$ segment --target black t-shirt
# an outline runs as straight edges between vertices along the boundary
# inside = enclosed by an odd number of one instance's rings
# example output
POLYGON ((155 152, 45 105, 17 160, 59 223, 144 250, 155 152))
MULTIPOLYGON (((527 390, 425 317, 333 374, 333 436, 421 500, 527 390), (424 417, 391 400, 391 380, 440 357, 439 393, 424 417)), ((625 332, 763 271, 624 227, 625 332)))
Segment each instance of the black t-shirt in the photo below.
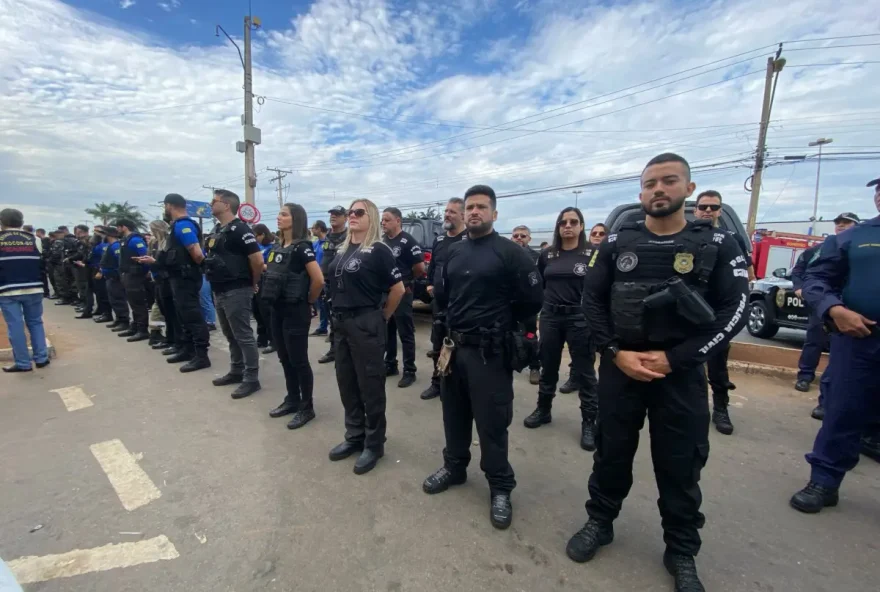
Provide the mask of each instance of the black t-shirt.
MULTIPOLYGON (((310 244, 304 240, 295 245, 290 255, 290 259, 288 265, 288 271, 291 273, 301 273, 305 271, 305 268, 308 263, 316 261, 316 256, 310 244)), ((281 248, 281 242, 276 242, 271 248, 268 257, 270 261, 274 259, 277 250, 281 248)))
MULTIPOLYGON (((233 256, 240 257, 245 260, 242 264, 249 269, 248 257, 252 254, 261 252, 260 247, 250 227, 239 219, 234 219, 227 225, 229 229, 224 244, 224 249, 233 256)), ((248 271, 248 278, 226 282, 212 282, 211 287, 215 293, 221 293, 233 289, 252 285, 252 279, 248 271)), ((216 244, 216 240, 224 226, 219 223, 208 238, 207 245, 208 254, 212 253, 216 244)))
POLYGON ((580 306, 584 282, 588 263, 593 251, 592 247, 587 245, 570 250, 559 250, 558 254, 554 254, 551 248, 546 249, 539 254, 538 269, 543 278, 544 286, 544 303, 561 306, 580 306))
POLYGON ((402 231, 396 237, 392 238, 385 236, 383 239, 384 243, 390 247, 391 251, 394 256, 403 281, 406 285, 411 282, 413 278, 413 272, 412 267, 417 264, 424 261, 424 256, 421 247, 415 239, 409 233, 402 231))
POLYGON ((451 236, 444 234, 436 237, 432 248, 430 261, 427 272, 428 277, 427 280, 428 285, 433 286, 442 282, 442 271, 448 260, 450 247, 461 240, 466 235, 466 231, 462 231, 459 235, 451 236))
POLYGON ((333 310, 342 310, 367 307, 378 307, 385 293, 393 286, 403 279, 390 249, 382 243, 375 243, 374 245, 358 250, 359 245, 350 244, 345 253, 340 250, 330 267, 329 277, 325 280, 333 289, 333 310))

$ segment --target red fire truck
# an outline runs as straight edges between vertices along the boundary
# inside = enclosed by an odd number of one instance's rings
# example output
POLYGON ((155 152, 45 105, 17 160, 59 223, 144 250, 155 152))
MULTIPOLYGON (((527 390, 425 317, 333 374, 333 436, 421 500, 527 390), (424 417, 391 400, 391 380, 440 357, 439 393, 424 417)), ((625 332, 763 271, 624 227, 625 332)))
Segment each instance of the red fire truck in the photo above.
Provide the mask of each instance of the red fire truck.
POLYGON ((782 268, 789 270, 793 267, 800 254, 809 247, 824 242, 824 237, 762 230, 757 230, 753 237, 753 251, 752 256, 756 278, 760 279, 772 274, 774 270, 782 268))

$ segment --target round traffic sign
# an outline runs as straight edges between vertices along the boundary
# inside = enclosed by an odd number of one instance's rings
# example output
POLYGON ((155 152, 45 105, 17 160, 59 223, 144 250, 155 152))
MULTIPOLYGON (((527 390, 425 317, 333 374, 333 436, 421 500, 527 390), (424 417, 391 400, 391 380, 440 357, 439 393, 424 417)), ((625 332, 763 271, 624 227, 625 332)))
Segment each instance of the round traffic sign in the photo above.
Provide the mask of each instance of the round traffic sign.
POLYGON ((243 221, 250 224, 256 224, 261 218, 261 214, 255 205, 245 203, 241 205, 238 211, 238 217, 243 221))

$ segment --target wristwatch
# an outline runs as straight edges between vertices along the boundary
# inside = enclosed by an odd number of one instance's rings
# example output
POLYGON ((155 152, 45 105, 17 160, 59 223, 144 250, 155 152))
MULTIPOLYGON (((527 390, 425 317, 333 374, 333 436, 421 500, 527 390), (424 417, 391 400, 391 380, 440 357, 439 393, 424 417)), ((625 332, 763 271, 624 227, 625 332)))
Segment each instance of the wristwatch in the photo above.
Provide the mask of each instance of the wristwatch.
POLYGON ((611 345, 605 348, 605 352, 611 360, 615 359, 617 355, 620 351, 620 348, 616 345, 611 345))

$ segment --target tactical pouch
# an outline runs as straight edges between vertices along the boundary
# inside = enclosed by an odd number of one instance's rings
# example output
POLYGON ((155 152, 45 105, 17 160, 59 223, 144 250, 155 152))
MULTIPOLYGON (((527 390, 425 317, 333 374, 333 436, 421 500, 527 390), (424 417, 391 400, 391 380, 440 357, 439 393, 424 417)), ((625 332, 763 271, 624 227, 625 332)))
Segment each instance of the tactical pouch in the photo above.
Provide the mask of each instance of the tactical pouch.
POLYGON ((650 285, 631 282, 616 282, 612 285, 610 297, 610 312, 615 334, 622 343, 637 343, 644 342, 648 336, 645 326, 645 308, 644 300, 652 293, 650 285))
POLYGON ((282 290, 283 286, 280 278, 274 275, 265 275, 263 278, 260 294, 262 300, 268 303, 273 303, 279 300, 282 294, 282 290))
POLYGON ((506 333, 506 352, 509 366, 514 371, 519 372, 528 367, 534 362, 538 360, 539 354, 539 343, 536 335, 518 330, 506 333))
POLYGON ((451 363, 454 352, 456 348, 454 342, 445 336, 442 347, 437 359, 437 372, 439 376, 447 376, 451 374, 451 363))
POLYGON ((204 263, 205 267, 205 275, 209 282, 223 282, 229 279, 228 269, 224 261, 220 257, 212 256, 205 259, 204 263))

